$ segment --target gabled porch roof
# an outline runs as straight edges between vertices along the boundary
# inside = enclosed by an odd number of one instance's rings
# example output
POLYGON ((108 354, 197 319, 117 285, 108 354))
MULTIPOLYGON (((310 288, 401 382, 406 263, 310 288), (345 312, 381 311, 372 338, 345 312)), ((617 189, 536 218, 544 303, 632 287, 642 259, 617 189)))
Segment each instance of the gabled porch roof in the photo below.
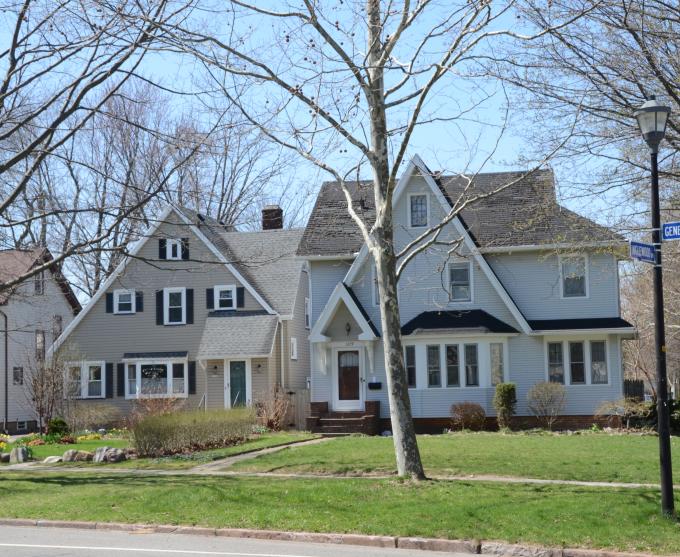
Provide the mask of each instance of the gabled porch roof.
POLYGON ((344 282, 340 282, 336 286, 331 295, 322 312, 311 331, 309 337, 311 342, 324 342, 330 340, 324 333, 335 314, 336 310, 341 303, 345 305, 360 328, 362 332, 358 337, 359 340, 375 340, 380 337, 380 333, 368 314, 350 288, 346 286, 344 282))

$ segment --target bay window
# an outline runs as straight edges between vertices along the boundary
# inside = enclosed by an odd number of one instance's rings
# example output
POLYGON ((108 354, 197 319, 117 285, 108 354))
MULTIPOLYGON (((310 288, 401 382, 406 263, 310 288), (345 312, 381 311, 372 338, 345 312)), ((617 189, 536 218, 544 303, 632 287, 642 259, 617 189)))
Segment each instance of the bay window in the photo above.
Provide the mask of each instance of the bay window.
POLYGON ((428 387, 441 387, 441 370, 440 349, 440 345, 427 345, 427 360, 428 382, 428 387))
POLYGON ((187 368, 186 360, 175 360, 139 360, 126 362, 125 387, 126 398, 157 398, 186 397, 188 393, 187 368))
POLYGON ((466 386, 479 386, 479 376, 478 353, 478 348, 477 344, 467 344, 464 346, 465 362, 466 386))

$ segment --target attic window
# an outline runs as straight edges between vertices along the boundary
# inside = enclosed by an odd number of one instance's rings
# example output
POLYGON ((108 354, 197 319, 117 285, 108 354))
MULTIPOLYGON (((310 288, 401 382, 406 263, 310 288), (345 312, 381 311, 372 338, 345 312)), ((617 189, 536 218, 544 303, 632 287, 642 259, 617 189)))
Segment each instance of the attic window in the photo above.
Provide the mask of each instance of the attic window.
POLYGON ((428 198, 426 194, 413 194, 409 196, 409 226, 413 228, 422 227, 426 227, 428 224, 428 198))
POLYGON ((34 291, 35 295, 43 295, 45 290, 45 275, 43 270, 34 276, 34 291))
POLYGON ((181 241, 177 239, 169 239, 166 246, 167 252, 166 258, 169 260, 177 260, 181 259, 181 241))
POLYGON ((215 299, 216 309, 224 310, 227 309, 236 309, 236 302, 237 294, 235 285, 229 285, 225 286, 215 286, 215 299))

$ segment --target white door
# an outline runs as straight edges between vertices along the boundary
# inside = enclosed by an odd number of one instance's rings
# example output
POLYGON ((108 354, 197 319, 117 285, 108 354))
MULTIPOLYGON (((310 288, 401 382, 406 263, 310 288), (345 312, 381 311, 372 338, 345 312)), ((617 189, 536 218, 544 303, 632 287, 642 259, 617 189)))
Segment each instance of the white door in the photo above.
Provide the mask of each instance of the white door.
POLYGON ((338 349, 334 351, 333 374, 334 409, 340 411, 364 410, 363 389, 363 378, 361 360, 361 355, 359 349, 338 349))

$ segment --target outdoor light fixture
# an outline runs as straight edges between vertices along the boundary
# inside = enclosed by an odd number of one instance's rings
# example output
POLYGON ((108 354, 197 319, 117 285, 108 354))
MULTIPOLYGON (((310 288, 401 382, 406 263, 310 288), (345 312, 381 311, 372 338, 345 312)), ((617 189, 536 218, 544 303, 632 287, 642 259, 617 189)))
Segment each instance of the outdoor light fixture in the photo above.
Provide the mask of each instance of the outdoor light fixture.
POLYGON ((662 266, 658 162, 658 148, 664 136, 671 109, 658 102, 654 95, 650 97, 634 114, 642 135, 650 149, 651 175, 651 205, 652 239, 655 256, 653 271, 653 287, 656 355, 657 404, 662 513, 669 516, 673 515, 674 508, 670 432, 670 420, 667 379, 662 266))
POLYGON ((347 322, 345 326, 345 330, 347 334, 348 337, 349 335, 351 330, 351 326, 349 322, 347 322))
POLYGON ((653 152, 657 152, 660 143, 664 137, 669 115, 671 111, 670 107, 661 104, 652 94, 647 101, 634 113, 636 119, 643 137, 653 152))

